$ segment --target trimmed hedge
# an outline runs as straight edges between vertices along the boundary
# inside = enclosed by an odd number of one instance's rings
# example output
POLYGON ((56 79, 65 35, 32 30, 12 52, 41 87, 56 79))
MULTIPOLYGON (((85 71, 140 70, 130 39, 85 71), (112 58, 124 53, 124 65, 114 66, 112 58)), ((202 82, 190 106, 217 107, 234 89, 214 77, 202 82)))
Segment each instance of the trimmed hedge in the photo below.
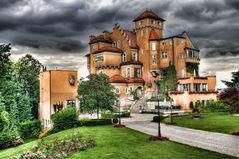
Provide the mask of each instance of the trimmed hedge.
POLYGON ((78 124, 79 111, 75 108, 68 108, 64 109, 60 111, 59 111, 52 115, 53 127, 53 131, 56 132, 63 130, 69 129, 77 126, 78 124))
MULTIPOLYGON (((118 113, 104 112, 101 113, 101 118, 107 119, 110 118, 118 118, 119 117, 118 113)), ((125 112, 121 112, 121 115, 120 113, 121 117, 130 117, 130 112, 124 111, 125 112)))
POLYGON ((41 129, 41 121, 39 120, 28 120, 20 124, 20 128, 21 136, 23 139, 36 138, 37 138, 40 133, 41 129))
MULTIPOLYGON (((153 122, 158 122, 159 120, 159 116, 154 116, 153 118, 153 122)), ((166 118, 168 117, 160 115, 160 121, 162 121, 166 118)))
POLYGON ((83 119, 79 121, 78 126, 90 126, 105 125, 112 125, 111 119, 98 119, 100 120, 96 119, 83 119))

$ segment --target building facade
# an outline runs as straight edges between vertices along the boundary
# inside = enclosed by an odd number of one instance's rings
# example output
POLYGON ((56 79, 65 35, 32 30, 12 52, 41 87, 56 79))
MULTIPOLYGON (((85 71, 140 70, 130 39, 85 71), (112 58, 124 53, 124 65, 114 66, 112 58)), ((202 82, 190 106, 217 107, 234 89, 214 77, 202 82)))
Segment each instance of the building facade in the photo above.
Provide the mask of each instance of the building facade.
POLYGON ((119 94, 122 101, 122 105, 128 105, 127 100, 132 97, 131 95, 131 91, 136 91, 140 94, 141 93, 148 98, 155 95, 157 91, 157 85, 153 82, 161 77, 165 72, 167 67, 171 64, 175 66, 178 79, 180 83, 178 91, 171 94, 176 104, 183 104, 183 106, 188 107, 188 103, 184 101, 183 102, 179 99, 179 95, 181 96, 183 92, 194 92, 194 96, 199 92, 204 95, 205 100, 210 99, 207 92, 211 92, 213 97, 212 99, 216 99, 216 94, 215 90, 216 84, 216 77, 206 77, 202 80, 199 80, 199 67, 200 59, 199 54, 200 50, 194 45, 186 31, 176 35, 168 37, 163 37, 163 33, 165 20, 153 12, 146 10, 135 19, 133 20, 135 27, 132 31, 121 28, 119 24, 116 23, 112 32, 105 31, 101 34, 96 36, 91 34, 89 42, 90 49, 89 54, 86 55, 88 63, 88 69, 91 75, 92 74, 104 73, 110 77, 110 81, 115 87, 115 93, 119 94), (181 88, 185 86, 185 90, 181 88), (187 90, 186 87, 190 87, 187 90))
POLYGON ((46 127, 50 127, 51 125, 51 115, 60 110, 67 107, 77 107, 78 109, 77 94, 77 71, 54 70, 48 70, 50 71, 45 71, 41 72, 39 76, 40 80, 40 101, 39 114, 39 118, 42 122, 45 128, 46 127))

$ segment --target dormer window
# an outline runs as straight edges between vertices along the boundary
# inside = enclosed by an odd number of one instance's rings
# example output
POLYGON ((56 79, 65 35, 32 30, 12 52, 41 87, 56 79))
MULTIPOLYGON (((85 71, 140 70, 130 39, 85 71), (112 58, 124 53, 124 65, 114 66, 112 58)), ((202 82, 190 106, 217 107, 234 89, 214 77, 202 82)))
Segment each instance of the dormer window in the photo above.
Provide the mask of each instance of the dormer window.
POLYGON ((151 46, 152 44, 152 49, 151 47, 152 51, 155 51, 156 49, 156 42, 152 42, 151 46))
POLYGON ((120 40, 118 40, 117 43, 117 48, 120 48, 120 40))
POLYGON ((126 62, 126 53, 124 52, 122 56, 122 62, 126 62))
POLYGON ((143 25, 143 21, 142 19, 139 23, 139 25, 143 25))
POLYGON ((138 53, 134 52, 132 54, 132 59, 133 61, 137 61, 138 59, 137 54, 138 53))
POLYGON ((112 47, 115 47, 113 48, 117 47, 117 44, 115 40, 112 44, 112 47))

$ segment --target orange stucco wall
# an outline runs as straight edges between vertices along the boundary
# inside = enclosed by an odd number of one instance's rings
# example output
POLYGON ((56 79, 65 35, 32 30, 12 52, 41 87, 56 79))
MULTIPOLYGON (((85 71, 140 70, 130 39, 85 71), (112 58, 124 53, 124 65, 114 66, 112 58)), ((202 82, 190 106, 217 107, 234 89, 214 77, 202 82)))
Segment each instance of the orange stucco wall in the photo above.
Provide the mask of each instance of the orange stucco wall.
POLYGON ((40 78, 40 101, 39 116, 40 120, 49 120, 46 122, 50 122, 51 116, 51 115, 55 113, 53 105, 56 104, 63 103, 64 108, 65 108, 67 104, 67 100, 76 100, 77 94, 77 72, 75 71, 66 71, 56 70, 53 70, 49 71, 41 72, 39 76, 40 78), (70 85, 69 80, 70 76, 74 77, 75 81, 74 85, 70 85))

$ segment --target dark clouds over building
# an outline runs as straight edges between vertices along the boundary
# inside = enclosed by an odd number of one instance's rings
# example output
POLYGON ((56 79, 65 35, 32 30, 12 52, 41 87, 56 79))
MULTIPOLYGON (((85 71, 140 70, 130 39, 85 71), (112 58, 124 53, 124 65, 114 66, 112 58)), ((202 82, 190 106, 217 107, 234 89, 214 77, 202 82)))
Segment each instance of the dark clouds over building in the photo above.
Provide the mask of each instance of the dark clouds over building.
POLYGON ((239 37, 239 0, 189 0, 185 1, 171 0, 110 0, 98 1, 100 0, 4 0, 0 0, 0 43, 12 43, 13 52, 13 57, 18 57, 26 53, 31 53, 46 65, 53 67, 78 68, 86 65, 84 57, 88 50, 88 36, 91 34, 98 34, 105 30, 111 31, 114 23, 118 22, 123 27, 129 29, 133 28, 133 19, 146 9, 151 9, 166 20, 164 35, 167 36, 180 33, 185 30, 188 32, 194 42, 201 51, 203 68, 202 73, 215 72, 220 69, 229 70, 227 71, 239 69, 239 37), (215 64, 210 63, 215 61, 215 64))

